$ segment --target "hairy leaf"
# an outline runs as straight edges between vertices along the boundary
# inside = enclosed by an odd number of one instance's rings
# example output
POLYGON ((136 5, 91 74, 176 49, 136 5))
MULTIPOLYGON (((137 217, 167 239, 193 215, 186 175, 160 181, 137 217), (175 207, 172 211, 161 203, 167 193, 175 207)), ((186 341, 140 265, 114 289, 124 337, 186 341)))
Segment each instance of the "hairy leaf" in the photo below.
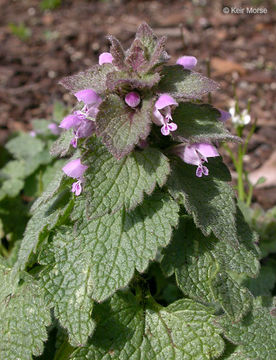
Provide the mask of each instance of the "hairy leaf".
POLYGON ((0 315, 1 319, 0 326, 0 358, 4 360, 31 360, 33 355, 37 356, 41 354, 43 350, 43 343, 47 338, 46 326, 50 325, 50 312, 46 307, 43 298, 42 292, 33 279, 26 276, 23 284, 18 285, 19 277, 13 271, 0 265, 0 282, 1 286, 0 297, 0 315))
POLYGON ((142 66, 144 66, 147 62, 143 48, 143 45, 140 40, 136 38, 131 45, 130 49, 127 52, 126 60, 125 61, 128 66, 133 70, 136 72, 140 70, 142 66))
POLYGON ((260 273, 259 273, 257 278, 253 279, 247 279, 244 283, 245 286, 248 287, 254 296, 271 296, 271 292, 274 288, 276 283, 276 261, 272 259, 267 259, 265 263, 261 266, 260 273))
POLYGON ((83 196, 87 203, 87 213, 90 218, 94 218, 119 210, 124 206, 127 210, 132 209, 138 204, 142 202, 145 193, 149 195, 152 193, 157 184, 161 187, 165 183, 170 171, 168 159, 159 150, 152 148, 148 148, 142 151, 137 150, 120 160, 116 160, 98 140, 94 139, 89 143, 90 150, 83 158, 84 163, 89 166, 85 174, 85 184, 83 196))
POLYGON ((135 40, 139 40, 143 47, 144 56, 149 61, 142 65, 140 71, 147 72, 151 70, 156 66, 160 65, 169 60, 170 57, 165 50, 166 37, 162 37, 158 39, 151 28, 145 23, 144 23, 139 26, 137 31, 135 40))
POLYGON ((159 84, 158 88, 159 92, 168 93, 172 96, 177 99, 194 99, 202 97, 206 93, 216 90, 219 88, 218 84, 214 81, 196 72, 184 69, 181 65, 174 65, 172 66, 164 66, 164 67, 161 73, 162 79, 159 84))
POLYGON ((107 37, 111 44, 110 51, 110 52, 113 58, 112 64, 116 66, 119 69, 125 69, 126 66, 124 61, 125 59, 125 53, 121 44, 118 39, 111 35, 110 35, 107 37))
POLYGON ((60 193, 47 202, 39 206, 35 213, 29 221, 27 225, 23 239, 21 245, 16 266, 21 269, 24 269, 28 261, 31 254, 36 252, 37 247, 40 242, 45 239, 51 229, 53 229, 56 225, 69 216, 73 204, 73 200, 70 200, 71 196, 72 195, 65 190, 60 193))
POLYGON ((232 342, 239 345, 240 351, 245 354, 246 358, 252 360, 259 359, 274 360, 276 356, 275 337, 276 339, 276 318, 272 316, 267 308, 261 306, 257 298, 254 307, 251 313, 250 313, 241 321, 236 323, 231 321, 226 317, 222 317, 218 323, 223 329, 224 336, 232 342))
POLYGON ((17 159, 27 159, 31 158, 37 153, 38 153, 43 150, 44 146, 43 142, 39 139, 35 137, 30 136, 29 134, 23 133, 16 137, 15 137, 8 142, 5 146, 6 149, 17 159))
POLYGON ((219 120, 220 114, 218 110, 207 104, 196 104, 187 102, 185 103, 180 103, 173 113, 173 120, 177 125, 178 127, 176 131, 172 133, 174 139, 181 142, 187 142, 194 143, 218 141, 232 141, 241 142, 240 138, 232 135, 225 127, 222 121, 219 120))
POLYGON ((149 100, 143 99, 141 109, 130 109, 119 96, 114 94, 106 97, 99 107, 99 111, 97 115, 96 124, 96 131, 98 136, 101 136, 104 143, 112 154, 118 159, 120 159, 130 152, 139 141, 141 139, 146 139, 150 132, 151 116, 151 103, 149 100))
POLYGON ((155 303, 152 298, 148 297, 140 302, 130 293, 119 293, 106 303, 102 305, 98 305, 95 312, 95 316, 98 320, 98 325, 93 337, 86 346, 75 351, 71 358, 75 360, 107 360, 111 359, 124 360, 142 360, 146 359, 157 360, 169 359, 174 360, 205 360, 216 357, 223 351, 224 343, 219 334, 219 330, 213 325, 214 317, 211 310, 189 299, 180 300, 165 308, 155 303))
POLYGON ((43 204, 53 197, 57 192, 59 190, 65 175, 61 170, 64 164, 64 160, 60 160, 55 163, 54 169, 55 173, 54 177, 50 183, 48 185, 45 190, 42 194, 33 204, 31 208, 31 212, 33 213, 43 204))
POLYGON ((62 79, 59 83, 69 90, 73 93, 85 89, 92 89, 99 94, 105 93, 106 87, 106 78, 107 74, 114 71, 114 66, 111 64, 105 64, 101 65, 95 65, 83 72, 81 72, 75 75, 66 77, 62 79))
POLYGON ((84 345, 94 329, 94 323, 91 318, 91 314, 93 307, 93 302, 91 298, 92 282, 90 268, 84 258, 82 253, 76 248, 73 249, 69 247, 59 248, 68 245, 61 242, 55 242, 54 244, 57 248, 54 249, 51 245, 45 247, 44 251, 40 257, 38 262, 48 266, 40 273, 41 285, 45 291, 45 300, 48 306, 54 307, 55 316, 59 319, 61 325, 67 329, 70 343, 74 346, 84 345))
MULTIPOLYGON (((253 253, 256 252, 255 248, 253 244, 256 240, 256 236, 249 228, 235 203, 233 190, 227 182, 231 180, 229 171, 219 158, 208 158, 209 175, 201 178, 196 177, 195 170, 195 166, 187 164, 179 159, 175 159, 172 164, 172 171, 171 176, 168 181, 169 190, 174 197, 184 204, 188 213, 192 215, 196 224, 207 237, 212 231, 216 237, 223 242, 228 242, 232 244, 234 248, 239 242, 247 245, 253 253)), ((251 265, 256 267, 256 261, 251 265)))
MULTIPOLYGON (((175 272, 177 284, 185 295, 204 303, 218 303, 230 317, 237 321, 250 310, 252 296, 250 294, 248 290, 240 286, 233 280, 229 274, 230 267, 228 263, 224 263, 218 241, 212 237, 206 238, 202 234, 194 225, 192 220, 185 216, 174 234, 172 242, 164 251, 165 256, 162 261, 162 267, 167 276, 175 272)), ((252 261, 249 252, 243 262, 252 261)), ((232 252, 241 250, 239 248, 234 249, 230 246, 232 252)))
POLYGON ((73 137, 73 132, 70 128, 69 130, 63 132, 60 136, 53 144, 50 150, 50 152, 51 156, 56 157, 65 157, 69 153, 71 145, 71 141, 73 137))
POLYGON ((158 83, 160 79, 160 75, 157 73, 150 74, 146 74, 142 76, 131 76, 126 73, 117 71, 118 72, 113 72, 109 74, 108 74, 106 83, 107 87, 110 91, 114 91, 118 90, 122 87, 126 87, 131 90, 132 89, 138 89, 151 88, 158 83))
POLYGON ((53 270, 49 277, 65 278, 78 277, 86 275, 90 285, 90 291, 85 295, 97 301, 102 301, 111 295, 118 289, 126 286, 133 276, 135 268, 140 272, 145 271, 150 260, 155 259, 158 248, 166 246, 170 240, 173 226, 177 226, 178 216, 178 206, 166 195, 154 194, 133 211, 128 213, 124 210, 119 211, 112 215, 106 215, 88 222, 84 215, 85 209, 85 202, 80 199, 76 199, 76 205, 72 217, 82 222, 73 233, 71 228, 64 234, 58 232, 53 241, 54 262, 58 271, 53 270), (83 266, 75 266, 76 259, 83 266))
POLYGON ((144 48, 144 51, 146 59, 150 60, 151 57, 155 50, 157 42, 157 38, 153 31, 146 23, 142 23, 137 29, 136 38, 139 39, 144 48))

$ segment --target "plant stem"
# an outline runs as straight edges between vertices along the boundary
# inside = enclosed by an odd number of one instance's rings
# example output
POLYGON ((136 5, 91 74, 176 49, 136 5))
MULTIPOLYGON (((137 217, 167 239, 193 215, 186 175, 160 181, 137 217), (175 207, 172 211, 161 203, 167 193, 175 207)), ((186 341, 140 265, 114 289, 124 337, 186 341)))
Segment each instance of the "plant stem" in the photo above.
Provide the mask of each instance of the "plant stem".
POLYGON ((71 346, 68 341, 64 341, 63 343, 57 351, 55 355, 54 360, 68 360, 70 356, 74 349, 75 348, 71 346))
POLYGON ((238 160, 237 165, 238 165, 237 169, 238 179, 238 195, 240 200, 243 201, 244 201, 244 191, 243 172, 243 147, 240 145, 238 145, 238 160))

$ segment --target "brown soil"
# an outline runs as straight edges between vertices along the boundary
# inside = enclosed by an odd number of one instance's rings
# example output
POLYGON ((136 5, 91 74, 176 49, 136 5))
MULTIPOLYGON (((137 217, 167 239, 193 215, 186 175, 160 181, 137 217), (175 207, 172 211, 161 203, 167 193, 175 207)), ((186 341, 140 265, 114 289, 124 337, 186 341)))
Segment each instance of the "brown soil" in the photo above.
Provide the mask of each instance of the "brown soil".
MULTIPOLYGON (((141 1, 107 0, 103 1, 64 0, 59 8, 52 11, 42 11, 39 6, 40 1, 30 0, 0 0, 0 101, 1 105, 0 118, 0 143, 4 142, 10 132, 20 129, 30 130, 30 120, 34 118, 50 118, 54 100, 58 99, 72 105, 72 97, 58 85, 58 80, 66 75, 75 73, 88 67, 97 62, 98 54, 109 49, 105 34, 112 34, 120 39, 124 45, 128 46, 138 25, 143 21, 147 21, 158 35, 168 35, 168 50, 174 63, 178 56, 185 54, 194 55, 199 59, 197 70, 206 74, 206 60, 211 59, 211 77, 220 83, 222 89, 213 95, 214 105, 227 110, 233 97, 232 83, 235 82, 241 108, 245 108, 249 98, 252 102, 252 118, 258 118, 258 126, 250 144, 246 165, 247 171, 253 171, 263 165, 276 149, 276 106, 274 101, 276 89, 276 66, 274 61, 276 57, 276 11, 273 1, 243 1, 231 2, 241 7, 251 6, 267 8, 267 14, 259 15, 239 14, 222 14, 222 2, 205 0, 183 1, 141 1), (33 32, 28 40, 23 41, 13 34, 10 28, 10 23, 17 24, 23 23, 33 32)), ((267 189, 255 190, 255 199, 266 208, 276 205, 276 196, 275 185, 267 189)))

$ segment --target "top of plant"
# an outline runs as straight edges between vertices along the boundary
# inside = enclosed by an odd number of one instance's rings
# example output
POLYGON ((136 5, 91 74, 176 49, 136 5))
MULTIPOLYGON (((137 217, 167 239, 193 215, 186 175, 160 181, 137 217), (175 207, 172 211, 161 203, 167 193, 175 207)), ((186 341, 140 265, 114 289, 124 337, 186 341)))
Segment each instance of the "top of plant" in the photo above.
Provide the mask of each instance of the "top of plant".
MULTIPOLYGON (((222 140, 238 140, 234 136, 230 135, 224 127, 222 122, 224 114, 208 105, 201 105, 187 101, 198 99, 203 95, 218 88, 217 83, 192 70, 198 61, 193 57, 185 56, 179 58, 176 65, 167 65, 169 57, 165 49, 166 37, 157 38, 150 27, 144 23, 139 27, 134 40, 129 49, 125 51, 119 41, 112 36, 107 37, 111 43, 110 52, 101 54, 99 58, 99 64, 87 70, 76 75, 64 78, 60 83, 72 92, 78 100, 77 110, 63 120, 60 126, 66 129, 73 129, 74 133, 71 143, 76 149, 80 140, 96 134, 114 157, 120 160, 134 150, 136 146, 141 148, 162 143, 178 155, 186 162, 197 166, 197 176, 208 175, 208 168, 202 165, 209 157, 218 156, 216 149, 212 146, 212 142, 222 140), (161 126, 161 135, 157 130, 155 125, 161 126), (181 143, 175 150, 171 146, 181 143), (162 136, 169 136, 165 141, 162 136)), ((67 166, 64 170, 66 174, 78 180, 73 187, 74 194, 79 195, 82 190, 83 174, 86 169, 80 162, 75 161, 67 166), (78 163, 79 167, 75 173, 74 168, 78 163)))

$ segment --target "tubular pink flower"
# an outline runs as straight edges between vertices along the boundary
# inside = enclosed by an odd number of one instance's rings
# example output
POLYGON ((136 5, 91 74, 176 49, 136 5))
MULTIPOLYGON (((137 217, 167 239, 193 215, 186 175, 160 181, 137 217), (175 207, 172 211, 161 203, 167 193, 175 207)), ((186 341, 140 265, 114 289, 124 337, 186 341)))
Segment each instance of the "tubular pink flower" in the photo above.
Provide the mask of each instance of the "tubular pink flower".
POLYGON ((140 103, 141 99, 139 94, 138 93, 133 91, 134 92, 129 92, 125 97, 125 101, 127 105, 133 108, 137 107, 140 103))
POLYGON ((177 128, 177 124, 170 122, 172 120, 171 111, 171 106, 176 106, 179 104, 168 94, 161 94, 155 104, 153 112, 153 122, 157 125, 162 126, 161 131, 162 135, 166 136, 170 134, 171 131, 175 131, 177 128))
POLYGON ((187 145, 183 144, 175 146, 172 152, 177 155, 185 162, 193 165, 197 165, 196 174, 197 177, 202 177, 203 174, 208 175, 209 173, 208 168, 202 164, 205 162, 208 162, 208 157, 213 157, 220 156, 215 146, 207 143, 194 143, 196 144, 187 145))
POLYGON ((78 181, 73 183, 72 186, 71 190, 74 194, 75 193, 76 196, 79 196, 81 194, 82 190, 82 182, 83 181, 79 180, 78 181))
POLYGON ((222 120, 220 121, 224 122, 231 118, 231 114, 229 112, 219 109, 217 110, 220 112, 221 116, 220 115, 219 120, 222 120))
POLYGON ((87 170, 88 166, 82 164, 80 158, 74 160, 72 160, 68 163, 62 168, 63 172, 68 176, 74 178, 78 180, 72 184, 72 188, 71 190, 76 196, 80 195, 82 191, 83 175, 86 170, 87 170))
POLYGON ((155 104, 155 108, 159 110, 172 105, 178 105, 178 103, 168 94, 161 94, 155 104))
POLYGON ((76 179, 80 179, 82 178, 85 171, 87 170, 88 166, 82 164, 80 158, 72 160, 70 162, 65 165, 62 169, 64 173, 68 176, 76 179))
POLYGON ((197 63, 197 59, 193 56, 182 56, 177 60, 176 64, 181 65, 186 69, 191 70, 195 67, 197 63))
POLYGON ((101 97, 92 89, 85 89, 79 91, 74 94, 77 98, 79 102, 81 101, 85 103, 87 105, 98 105, 101 101, 101 97))
POLYGON ((74 136, 71 141, 71 145, 75 148, 77 147, 78 139, 88 137, 94 132, 95 128, 94 124, 93 119, 95 119, 98 112, 98 107, 102 101, 101 97, 92 89, 86 89, 78 91, 75 95, 78 100, 84 102, 84 107, 80 110, 75 111, 74 114, 69 115, 64 118, 59 126, 62 128, 67 129, 74 128, 74 136))
POLYGON ((71 128, 76 127, 80 124, 81 120, 78 115, 68 115, 62 120, 59 126, 61 128, 67 129, 67 130, 71 128))
POLYGON ((101 65, 107 63, 112 63, 113 59, 113 55, 112 57, 111 53, 107 52, 103 52, 105 53, 100 54, 99 59, 99 65, 101 65))

